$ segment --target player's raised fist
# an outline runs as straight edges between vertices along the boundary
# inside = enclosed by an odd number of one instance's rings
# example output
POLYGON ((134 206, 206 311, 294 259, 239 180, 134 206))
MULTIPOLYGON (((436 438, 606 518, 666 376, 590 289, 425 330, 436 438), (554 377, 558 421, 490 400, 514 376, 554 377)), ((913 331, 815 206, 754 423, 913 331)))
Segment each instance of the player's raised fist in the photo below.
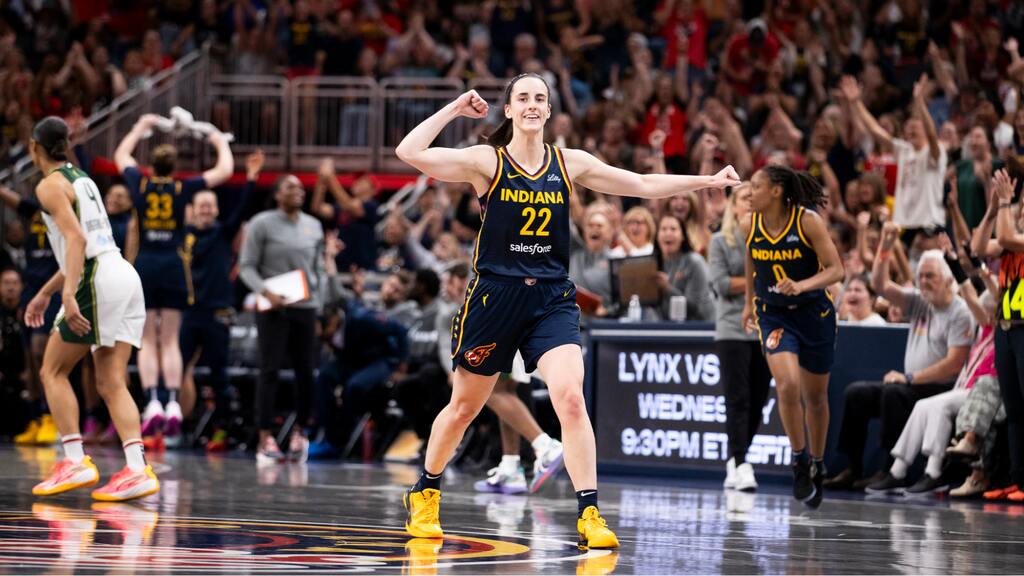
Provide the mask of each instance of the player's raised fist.
POLYGON ((474 90, 470 90, 460 95, 455 102, 456 111, 461 116, 477 119, 486 117, 489 107, 486 101, 474 90))

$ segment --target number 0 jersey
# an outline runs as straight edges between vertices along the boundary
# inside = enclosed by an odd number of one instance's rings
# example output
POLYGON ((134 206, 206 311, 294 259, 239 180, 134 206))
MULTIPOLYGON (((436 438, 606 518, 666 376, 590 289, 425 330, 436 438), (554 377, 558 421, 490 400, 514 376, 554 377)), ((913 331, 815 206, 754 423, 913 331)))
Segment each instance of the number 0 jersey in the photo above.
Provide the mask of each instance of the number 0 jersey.
MULTIPOLYGON (((71 184, 75 193, 73 207, 86 241, 85 256, 87 260, 108 252, 119 251, 113 239, 111 228, 100 193, 95 183, 81 170, 69 163, 57 169, 71 184)), ((44 212, 43 216, 50 244, 61 271, 66 271, 66 240, 52 216, 44 212)))
POLYGON ((824 290, 815 290, 795 296, 784 295, 779 292, 777 284, 787 278, 797 281, 804 280, 813 276, 822 268, 816 253, 803 233, 801 222, 805 207, 792 207, 790 213, 788 223, 778 235, 774 237, 768 234, 763 223, 762 215, 755 212, 752 217, 752 224, 747 243, 754 265, 755 296, 762 302, 776 306, 792 306, 823 298, 827 295, 824 290))
POLYGON ((570 245, 570 211, 569 202, 572 189, 561 153, 557 147, 545 144, 544 160, 540 170, 532 175, 518 165, 505 148, 497 149, 498 163, 497 170, 487 194, 480 198, 482 223, 477 239, 474 262, 476 273, 544 279, 563 279, 568 277, 570 245))

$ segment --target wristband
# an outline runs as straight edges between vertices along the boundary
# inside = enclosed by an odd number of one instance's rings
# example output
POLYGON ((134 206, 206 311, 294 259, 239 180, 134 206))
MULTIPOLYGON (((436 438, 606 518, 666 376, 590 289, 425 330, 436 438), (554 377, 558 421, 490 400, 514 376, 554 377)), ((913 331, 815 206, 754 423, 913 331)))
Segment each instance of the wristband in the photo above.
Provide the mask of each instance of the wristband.
POLYGON ((888 250, 883 250, 879 251, 878 257, 879 261, 883 261, 888 259, 892 254, 892 250, 890 249, 888 250))
POLYGON ((969 278, 958 260, 956 257, 951 258, 946 254, 945 260, 951 271, 957 284, 962 284, 969 278))
POLYGON ((1007 202, 1005 203, 1000 203, 998 206, 999 209, 1008 208, 1012 206, 1012 203, 1007 202))
POLYGON ((907 384, 909 385, 913 384, 914 376, 913 378, 913 373, 909 372, 905 372, 904 375, 907 384))

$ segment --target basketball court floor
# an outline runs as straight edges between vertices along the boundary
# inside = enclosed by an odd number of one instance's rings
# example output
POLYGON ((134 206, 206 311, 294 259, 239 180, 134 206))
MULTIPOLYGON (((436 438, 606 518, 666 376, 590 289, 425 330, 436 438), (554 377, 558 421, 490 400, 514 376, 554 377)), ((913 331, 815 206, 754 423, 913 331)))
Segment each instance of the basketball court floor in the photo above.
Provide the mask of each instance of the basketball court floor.
MULTIPOLYGON (((407 538, 403 530, 402 491, 416 479, 417 469, 406 465, 308 464, 257 469, 253 460, 174 452, 151 459, 163 483, 160 494, 132 504, 95 503, 84 490, 46 499, 32 497, 29 490, 58 457, 52 448, 0 449, 0 574, 51 574, 499 574, 876 573, 983 574, 1020 573, 1024 564, 1024 508, 975 502, 880 500, 827 498, 821 509, 812 512, 785 495, 786 486, 771 486, 756 494, 723 493, 714 483, 674 479, 602 478, 601 511, 617 531, 623 547, 617 552, 576 550, 574 529, 576 501, 565 475, 534 497, 479 494, 472 491, 473 477, 452 472, 446 479, 442 504, 443 541, 407 538)), ((104 479, 122 466, 120 451, 93 452, 104 479)))

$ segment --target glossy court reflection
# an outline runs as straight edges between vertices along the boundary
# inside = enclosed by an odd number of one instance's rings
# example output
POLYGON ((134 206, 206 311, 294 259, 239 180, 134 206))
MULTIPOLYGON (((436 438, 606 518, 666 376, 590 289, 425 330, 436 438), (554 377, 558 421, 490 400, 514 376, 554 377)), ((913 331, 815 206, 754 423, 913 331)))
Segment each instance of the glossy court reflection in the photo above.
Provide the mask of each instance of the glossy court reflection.
POLYGON ((356 573, 379 574, 533 574, 838 573, 1013 573, 1024 563, 1019 511, 1013 507, 962 503, 828 499, 820 511, 809 511, 781 492, 752 494, 724 492, 712 484, 686 486, 678 480, 610 479, 602 485, 603 511, 616 526, 623 545, 618 553, 577 551, 574 534, 566 530, 575 514, 576 504, 567 479, 559 479, 540 497, 473 493, 474 476, 453 471, 446 480, 442 510, 447 536, 442 540, 410 539, 404 534, 401 494, 417 471, 406 466, 320 465, 257 468, 251 460, 178 453, 157 462, 164 488, 158 496, 131 504, 94 504, 85 493, 38 500, 29 495, 30 487, 52 462, 53 450, 0 451, 0 466, 7 480, 0 494, 0 572, 23 574, 285 574, 356 573))

